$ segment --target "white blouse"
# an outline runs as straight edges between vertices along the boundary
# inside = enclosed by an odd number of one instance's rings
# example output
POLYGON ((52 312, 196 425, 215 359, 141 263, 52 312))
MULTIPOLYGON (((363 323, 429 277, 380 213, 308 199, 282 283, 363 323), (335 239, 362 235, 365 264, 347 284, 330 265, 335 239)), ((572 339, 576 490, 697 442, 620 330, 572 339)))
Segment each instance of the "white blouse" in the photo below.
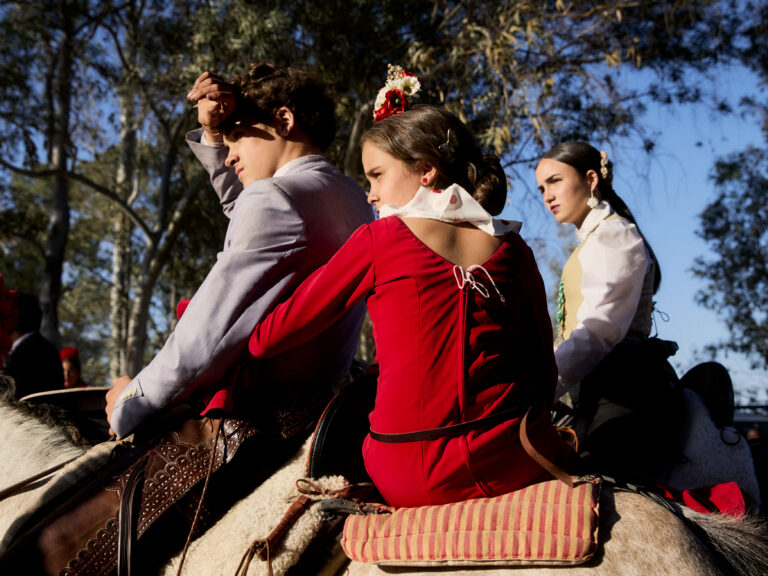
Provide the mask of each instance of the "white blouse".
POLYGON ((580 291, 583 299, 576 313, 576 325, 556 348, 555 355, 560 377, 558 396, 580 381, 592 371, 612 349, 630 333, 634 336, 648 336, 651 328, 651 320, 654 267, 646 246, 636 226, 624 218, 617 215, 609 219, 615 213, 607 202, 600 202, 587 216, 577 232, 582 245, 576 257, 581 271, 580 291))

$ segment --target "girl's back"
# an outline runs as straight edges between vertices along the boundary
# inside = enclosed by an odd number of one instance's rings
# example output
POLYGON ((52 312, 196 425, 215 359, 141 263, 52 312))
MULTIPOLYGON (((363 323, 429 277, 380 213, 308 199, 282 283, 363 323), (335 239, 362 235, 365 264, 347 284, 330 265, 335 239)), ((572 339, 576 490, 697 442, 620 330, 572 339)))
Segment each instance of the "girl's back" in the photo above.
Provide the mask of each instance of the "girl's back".
POLYGON ((403 221, 415 236, 430 249, 445 259, 465 269, 472 265, 480 265, 493 255, 501 243, 501 239, 490 235, 468 223, 460 223, 454 224, 441 221, 423 218, 403 218, 403 221))
MULTIPOLYGON (((444 502, 501 493, 527 485, 541 475, 541 469, 525 456, 516 437, 520 419, 535 395, 548 402, 554 390, 555 374, 545 293, 531 251, 515 232, 500 239, 460 226, 424 219, 386 218, 370 225, 374 287, 368 299, 369 312, 374 323, 380 374, 376 406, 370 417, 372 430, 380 434, 402 434, 478 420, 507 409, 520 408, 521 413, 498 425, 482 427, 463 436, 393 444, 368 438, 365 448, 367 470, 387 501, 399 506, 444 502)), ((530 424, 533 443, 549 445, 543 426, 530 424)))

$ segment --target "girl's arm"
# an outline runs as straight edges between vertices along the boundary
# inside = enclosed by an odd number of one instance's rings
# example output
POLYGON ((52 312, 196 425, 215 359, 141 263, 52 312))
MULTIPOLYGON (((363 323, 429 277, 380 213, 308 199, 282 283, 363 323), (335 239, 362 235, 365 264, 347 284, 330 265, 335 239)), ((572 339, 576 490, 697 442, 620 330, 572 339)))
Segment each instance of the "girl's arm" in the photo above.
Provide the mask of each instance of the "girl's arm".
POLYGON ((307 342, 329 327, 372 290, 374 283, 373 248, 372 239, 368 225, 363 225, 356 231, 327 264, 317 270, 298 287, 289 299, 281 303, 258 324, 250 337, 249 349, 255 358, 269 358, 307 342))

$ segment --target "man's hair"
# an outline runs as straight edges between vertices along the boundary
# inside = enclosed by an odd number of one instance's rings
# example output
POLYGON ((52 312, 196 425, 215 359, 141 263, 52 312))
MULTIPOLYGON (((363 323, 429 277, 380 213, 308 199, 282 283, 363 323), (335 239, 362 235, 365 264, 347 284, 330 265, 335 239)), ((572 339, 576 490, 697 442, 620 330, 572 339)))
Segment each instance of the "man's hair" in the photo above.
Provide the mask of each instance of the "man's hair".
POLYGON ((16 306, 19 311, 19 315, 16 330, 21 334, 37 331, 40 328, 42 319, 42 311, 40 307, 38 297, 32 293, 19 292, 17 295, 16 306))
POLYGON ((281 67, 268 62, 251 63, 248 73, 242 76, 234 76, 230 81, 236 91, 236 110, 226 122, 228 126, 237 120, 248 119, 267 124, 272 124, 279 109, 285 107, 291 110, 300 128, 313 144, 324 151, 329 147, 336 134, 335 107, 333 100, 326 94, 323 86, 309 71, 294 67, 281 67))

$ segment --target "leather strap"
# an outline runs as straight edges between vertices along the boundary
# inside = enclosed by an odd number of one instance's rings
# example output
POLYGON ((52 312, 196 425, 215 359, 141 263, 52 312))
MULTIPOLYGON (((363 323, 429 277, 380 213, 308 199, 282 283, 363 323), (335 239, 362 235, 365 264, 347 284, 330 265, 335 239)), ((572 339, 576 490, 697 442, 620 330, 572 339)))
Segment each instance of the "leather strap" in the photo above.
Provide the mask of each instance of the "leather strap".
POLYGON ((149 460, 148 455, 140 459, 130 471, 120 502, 119 515, 117 572, 118 576, 131 576, 131 557, 137 538, 137 530, 139 511, 141 503, 141 498, 136 496, 141 494, 144 484, 146 466, 149 460))
MULTIPOLYGON (((212 461, 214 471, 231 460, 243 442, 258 433, 257 429, 247 421, 226 419, 223 423, 223 432, 214 439, 216 429, 209 420, 187 419, 175 423, 174 429, 156 439, 148 446, 136 447, 129 466, 116 476, 109 474, 110 479, 105 486, 103 477, 96 486, 88 487, 87 494, 119 494, 119 500, 104 521, 104 527, 94 538, 84 541, 79 550, 74 546, 68 565, 61 572, 62 576, 87 576, 108 574, 121 561, 121 576, 131 569, 125 561, 130 559, 129 544, 140 538, 154 521, 176 504, 210 472, 212 461), (121 528, 116 521, 115 507, 120 509, 121 528), (124 500, 123 495, 132 491, 135 495, 124 500), (143 452, 136 459, 135 451, 143 452), (134 517, 131 521, 123 511, 134 517), (214 442, 218 448, 212 450, 214 442), (146 467, 142 472, 138 467, 146 467)), ((119 459, 114 466, 122 464, 119 459)))
POLYGON ((239 564, 236 572, 236 576, 245 576, 248 572, 249 567, 254 555, 258 556, 261 560, 267 562, 268 575, 272 576, 271 551, 279 546, 285 536, 290 529, 307 509, 315 502, 305 495, 301 495, 292 503, 278 524, 265 539, 258 539, 254 540, 246 551, 239 564))
POLYGON ((369 433, 372 439, 387 443, 400 443, 433 440, 458 436, 470 431, 487 428, 511 419, 518 418, 525 415, 527 408, 521 407, 515 407, 498 412, 489 416, 453 425, 412 432, 391 434, 379 433, 370 429, 369 433))
POLYGON ((519 431, 520 440, 523 448, 532 459, 555 478, 563 482, 568 486, 573 488, 573 481, 571 476, 534 448, 527 435, 527 418, 531 411, 530 407, 522 419, 519 431))
POLYGON ((68 464, 80 457, 82 455, 79 455, 51 467, 6 488, 0 491, 0 501, 16 494, 28 485, 53 473, 59 470, 68 464))

